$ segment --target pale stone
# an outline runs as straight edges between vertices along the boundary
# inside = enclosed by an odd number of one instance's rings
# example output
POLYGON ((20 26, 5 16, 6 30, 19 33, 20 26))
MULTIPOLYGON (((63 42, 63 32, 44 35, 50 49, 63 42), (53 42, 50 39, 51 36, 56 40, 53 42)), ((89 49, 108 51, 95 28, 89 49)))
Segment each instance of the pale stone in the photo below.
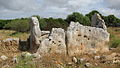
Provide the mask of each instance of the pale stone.
POLYGON ((98 56, 95 56, 94 59, 100 59, 102 57, 98 56))
POLYGON ((9 58, 7 56, 3 55, 0 57, 2 60, 7 60, 9 58))
POLYGON ((33 57, 39 59, 37 58, 41 58, 41 55, 37 53, 32 54, 33 57))
POLYGON ((15 63, 18 63, 18 59, 17 56, 14 56, 12 60, 14 64, 15 63))
POLYGON ((77 63, 77 59, 78 58, 74 57, 72 59, 74 63, 77 63))
POLYGON ((27 52, 22 52, 21 57, 27 58, 25 57, 31 57, 33 55, 31 53, 27 52))
POLYGON ((63 54, 61 53, 65 54, 66 53, 66 49, 65 38, 65 33, 63 29, 61 28, 53 28, 51 32, 50 36, 42 41, 41 40, 41 44, 37 52, 41 54, 50 53, 58 53, 63 54))
POLYGON ((92 23, 94 27, 86 26, 82 26, 84 25, 79 24, 79 22, 71 22, 69 27, 68 28, 66 32, 65 33, 64 29, 60 28, 52 28, 52 29, 51 33, 50 31, 41 31, 39 26, 39 22, 37 18, 35 17, 33 17, 31 18, 32 22, 30 24, 30 39, 29 37, 30 50, 33 50, 31 51, 36 52, 36 50, 38 54, 43 55, 49 54, 51 53, 68 54, 71 56, 73 55, 77 55, 85 53, 90 53, 105 52, 109 51, 109 49, 107 45, 107 44, 109 41, 109 35, 110 35, 107 31, 106 29, 104 20, 102 20, 100 16, 98 14, 95 16, 98 16, 92 19, 95 19, 94 23, 92 23), (96 25, 96 22, 99 21, 98 25, 96 25), (96 28, 97 27, 99 28, 96 28))
POLYGON ((89 67, 93 65, 89 63, 85 63, 85 67, 89 68, 89 67))
POLYGON ((30 28, 30 35, 29 39, 30 47, 30 51, 35 52, 36 52, 36 51, 40 44, 41 36, 41 31, 39 26, 39 22, 37 18, 38 17, 31 17, 30 28))
POLYGON ((104 21, 99 14, 95 13, 92 17, 92 21, 91 25, 92 27, 103 28, 105 30, 107 30, 107 28, 104 21))
POLYGON ((106 43, 110 42, 109 41, 109 33, 106 31, 100 28, 97 28, 88 26, 84 26, 80 24, 77 22, 71 22, 70 25, 67 30, 67 38, 66 42, 67 40, 67 44, 68 54, 70 55, 74 55, 83 53, 87 53, 95 51, 97 52, 98 51, 103 52, 107 52, 109 49, 106 43))

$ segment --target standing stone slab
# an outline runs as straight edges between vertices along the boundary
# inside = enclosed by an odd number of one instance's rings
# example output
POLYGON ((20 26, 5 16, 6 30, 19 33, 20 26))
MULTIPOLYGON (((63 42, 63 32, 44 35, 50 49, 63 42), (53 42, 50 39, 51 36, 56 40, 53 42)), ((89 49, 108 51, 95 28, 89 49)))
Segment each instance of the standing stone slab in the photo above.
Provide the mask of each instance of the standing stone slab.
POLYGON ((97 28, 88 26, 84 26, 80 24, 77 22, 71 22, 71 23, 67 30, 67 44, 68 54, 72 56, 73 55, 78 55, 82 53, 96 52, 99 51, 104 52, 108 51, 108 46, 105 44, 109 42, 109 33, 106 31, 100 28, 97 28))
POLYGON ((42 41, 40 46, 37 52, 42 55, 43 53, 44 55, 49 53, 53 53, 66 54, 66 50, 65 37, 65 33, 63 29, 61 28, 53 28, 51 32, 50 36, 42 41))
POLYGON ((29 41, 30 45, 30 51, 35 52, 36 52, 36 51, 40 44, 41 32, 39 25, 39 21, 38 21, 37 17, 31 17, 30 28, 30 34, 29 39, 30 43, 29 41))

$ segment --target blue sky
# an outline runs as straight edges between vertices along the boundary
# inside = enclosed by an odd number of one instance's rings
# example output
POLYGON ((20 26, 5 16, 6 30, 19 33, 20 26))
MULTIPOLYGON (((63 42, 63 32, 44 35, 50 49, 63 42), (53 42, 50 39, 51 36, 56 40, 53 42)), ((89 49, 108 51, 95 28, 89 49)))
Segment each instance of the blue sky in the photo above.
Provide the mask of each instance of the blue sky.
POLYGON ((42 17, 60 17, 64 18, 69 14, 73 12, 79 12, 85 14, 86 14, 93 10, 97 10, 104 15, 114 14, 116 16, 120 18, 120 0, 0 0, 0 19, 11 19, 23 17, 30 17, 32 15, 40 15, 42 17))

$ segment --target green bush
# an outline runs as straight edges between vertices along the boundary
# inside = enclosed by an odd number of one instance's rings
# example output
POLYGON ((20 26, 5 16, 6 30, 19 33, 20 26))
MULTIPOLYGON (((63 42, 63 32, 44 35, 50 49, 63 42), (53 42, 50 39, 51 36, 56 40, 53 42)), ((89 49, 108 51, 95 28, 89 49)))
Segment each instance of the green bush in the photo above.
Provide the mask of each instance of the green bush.
POLYGON ((17 31, 21 32, 25 32, 29 30, 29 24, 30 20, 26 18, 20 18, 22 19, 17 19, 13 20, 10 22, 6 24, 5 24, 4 28, 17 31))
POLYGON ((67 16, 66 20, 69 24, 71 21, 78 22, 83 25, 90 25, 90 20, 87 16, 83 16, 83 15, 77 12, 73 12, 73 13, 67 16))

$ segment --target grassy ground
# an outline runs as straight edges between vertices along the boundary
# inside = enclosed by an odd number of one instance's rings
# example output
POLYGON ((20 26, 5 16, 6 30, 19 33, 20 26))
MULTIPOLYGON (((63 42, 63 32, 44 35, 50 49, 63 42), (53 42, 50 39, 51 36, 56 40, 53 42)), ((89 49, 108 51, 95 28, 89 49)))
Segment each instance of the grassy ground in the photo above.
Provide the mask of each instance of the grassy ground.
MULTIPOLYGON (((9 64, 7 65, 12 65, 12 60, 11 59, 15 56, 21 54, 21 52, 22 51, 18 50, 18 46, 20 45, 16 44, 16 42, 12 42, 11 44, 11 42, 3 43, 0 42, 0 56, 4 55, 8 57, 8 59, 4 61, 0 59, 0 68, 3 66, 9 64)), ((8 38, 19 38, 23 40, 26 40, 28 36, 28 33, 23 33, 10 30, 0 30, 0 40, 4 40, 8 38)))
POLYGON ((108 31, 110 34, 110 45, 109 43, 110 47, 115 47, 113 48, 120 47, 120 28, 114 27, 110 27, 109 26, 108 31))
MULTIPOLYGON (((74 62, 72 66, 69 66, 69 62, 72 63, 72 57, 67 57, 63 55, 59 55, 55 54, 57 55, 52 55, 44 56, 44 59, 39 59, 36 63, 36 68, 56 68, 56 64, 59 65, 63 66, 65 68, 85 68, 84 65, 84 63, 80 64, 74 64, 74 62)), ((21 54, 21 51, 18 50, 18 45, 14 45, 8 46, 4 45, 0 45, 0 56, 2 55, 6 55, 9 59, 3 62, 2 63, 0 59, 0 68, 2 64, 3 65, 12 63, 11 60, 14 55, 18 55, 21 54)), ((111 35, 110 36, 110 44, 109 42, 110 47, 118 47, 118 48, 109 53, 115 52, 120 53, 120 28, 113 27, 109 27, 108 30, 108 31, 111 35)), ((29 34, 27 33, 22 33, 14 31, 6 30, 0 30, 0 40, 12 37, 24 39, 22 40, 26 40, 28 38, 29 34)), ((120 68, 120 64, 102 64, 97 62, 100 60, 92 60, 92 58, 96 55, 83 55, 79 57, 85 57, 91 60, 88 61, 92 64, 93 63, 97 63, 100 65, 96 66, 94 64, 94 66, 90 68, 120 68)))

